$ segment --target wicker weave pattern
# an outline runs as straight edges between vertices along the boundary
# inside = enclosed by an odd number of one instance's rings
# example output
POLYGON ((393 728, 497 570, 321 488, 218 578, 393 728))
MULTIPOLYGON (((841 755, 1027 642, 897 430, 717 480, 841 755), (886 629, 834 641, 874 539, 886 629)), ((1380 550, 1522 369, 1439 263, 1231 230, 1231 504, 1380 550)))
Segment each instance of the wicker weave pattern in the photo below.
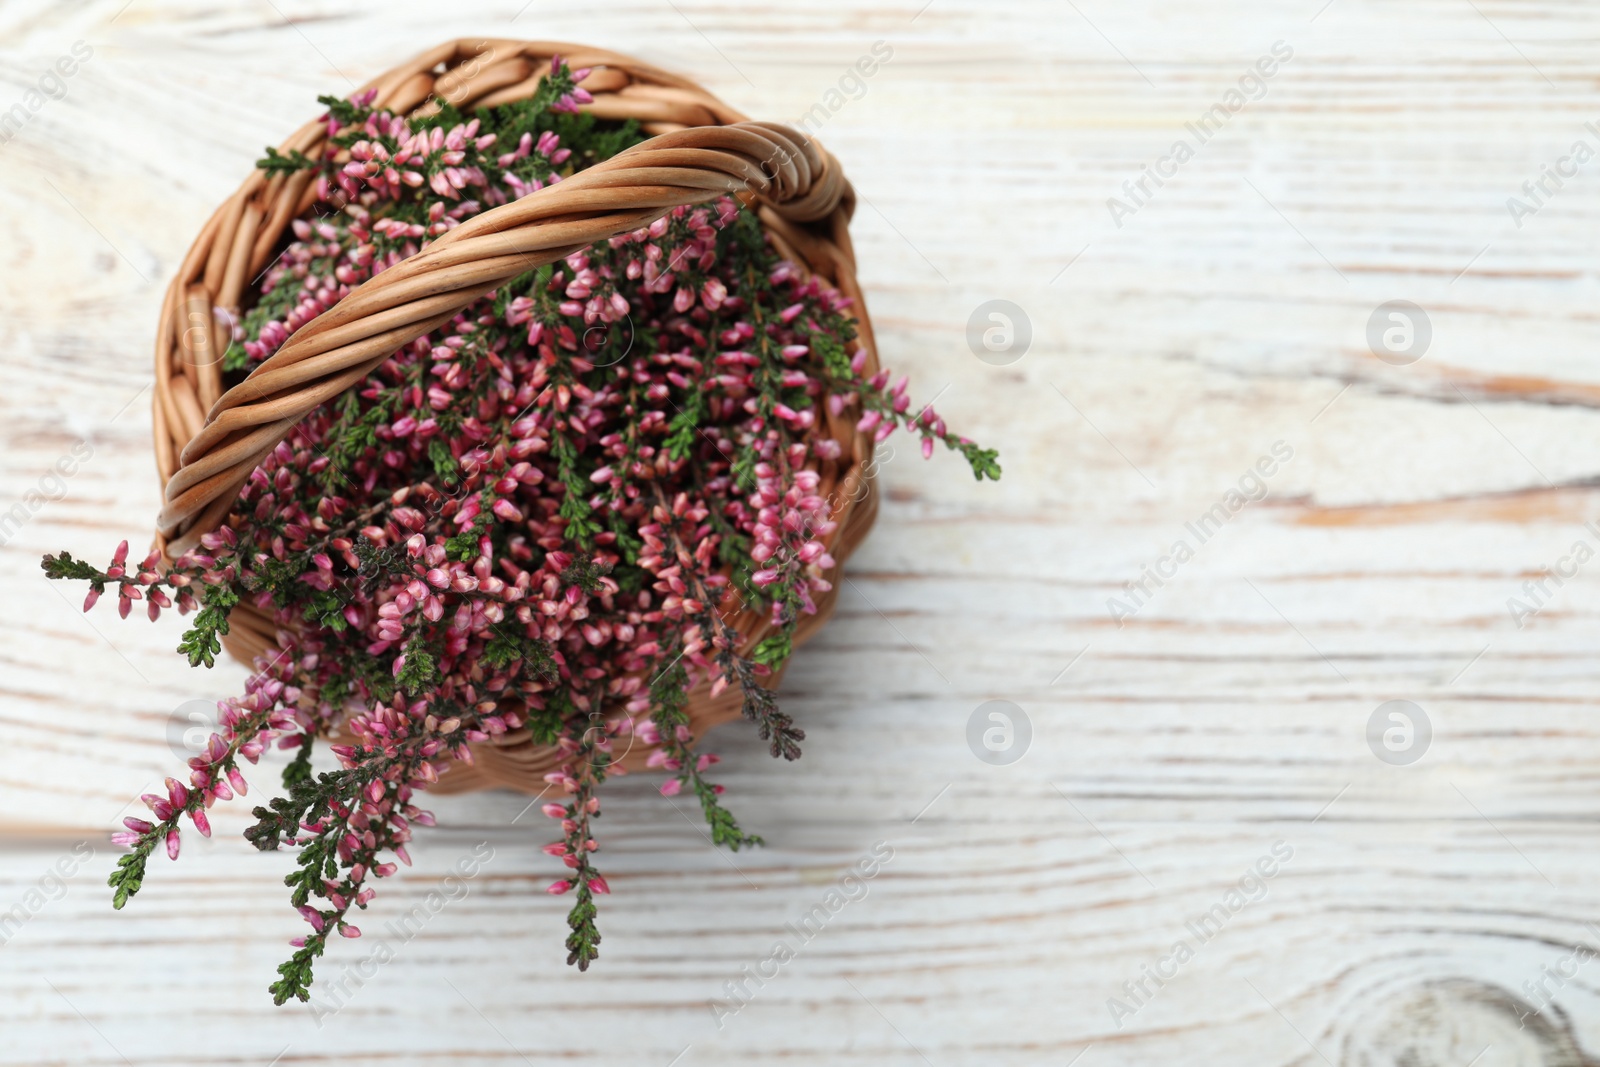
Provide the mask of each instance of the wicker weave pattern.
MULTIPOLYGON (((420 254, 375 276, 298 332, 239 384, 223 393, 219 361, 229 342, 216 310, 235 316, 246 301, 247 279, 256 279, 274 259, 293 220, 306 214, 316 202, 311 173, 253 174, 205 225, 166 294, 156 342, 155 446, 158 469, 166 485, 156 542, 171 560, 224 520, 247 476, 306 414, 361 382, 394 350, 449 320, 483 294, 530 269, 652 222, 673 208, 733 194, 755 208, 779 250, 853 298, 861 343, 868 351, 869 374, 877 369, 871 329, 856 281, 848 228, 855 198, 835 159, 793 129, 750 121, 692 83, 625 57, 576 45, 498 40, 462 41, 443 45, 376 79, 374 108, 425 114, 441 98, 466 110, 530 97, 556 53, 575 68, 592 68, 583 85, 595 98, 585 109, 607 119, 635 118, 654 138, 553 186, 475 217, 439 238, 420 254)), ((847 413, 823 420, 815 430, 840 441, 841 459, 823 465, 821 493, 836 500, 831 552, 840 565, 866 533, 876 512, 876 490, 864 467, 872 446, 847 413)), ((498 784, 533 791, 554 757, 520 732, 479 748, 475 765, 454 769, 441 783, 447 792, 498 784)), ((243 604, 232 613, 228 651, 245 661, 278 645, 272 621, 243 604)), ((739 713, 736 691, 710 702, 703 687, 689 696, 695 734, 739 713)), ((326 146, 324 123, 312 121, 279 146, 318 159, 326 146)), ((830 591, 798 629, 796 643, 808 637, 831 611, 837 593, 830 591)), ((730 621, 752 643, 766 634, 766 619, 746 611, 730 621)), ((638 751, 622 761, 636 770, 646 754, 638 751)))

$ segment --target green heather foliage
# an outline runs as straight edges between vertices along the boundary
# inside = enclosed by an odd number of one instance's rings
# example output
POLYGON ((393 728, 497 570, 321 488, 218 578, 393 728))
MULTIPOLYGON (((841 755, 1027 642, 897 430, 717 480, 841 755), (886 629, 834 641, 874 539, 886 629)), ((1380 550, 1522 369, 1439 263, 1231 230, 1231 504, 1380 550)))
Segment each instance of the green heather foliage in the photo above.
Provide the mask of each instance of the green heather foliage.
MULTIPOLYGON (((693 686, 739 687, 744 712, 776 758, 797 759, 805 733, 779 708, 769 680, 791 655, 795 627, 830 587, 832 535, 845 500, 821 495, 842 465, 841 443, 821 425, 853 425, 873 441, 902 430, 961 453, 978 479, 999 477, 996 454, 948 431, 932 408, 912 409, 904 379, 890 388, 887 371, 869 375, 845 298, 776 254, 752 212, 724 197, 524 273, 462 310, 450 323, 398 349, 363 382, 306 417, 248 479, 225 523, 165 570, 159 552, 131 566, 125 541, 104 570, 63 554, 44 558, 48 577, 88 582, 86 608, 113 589, 123 616, 142 600, 151 619, 170 606, 193 616, 179 648, 192 665, 213 665, 235 608, 246 605, 277 623, 280 647, 259 658, 241 696, 221 702, 218 732, 163 793, 145 796, 153 819, 130 818, 115 840, 128 848, 110 879, 117 909, 139 891, 152 852, 180 853, 184 818, 209 835, 208 807, 248 792, 243 770, 273 744, 293 751, 279 795, 256 807, 246 838, 261 850, 296 849, 289 901, 309 927, 270 989, 275 1002, 307 998, 329 935, 360 936, 352 920, 407 855, 412 828, 434 820, 413 801, 477 743, 525 736, 560 753, 542 809, 562 830, 545 851, 567 869, 548 891, 571 894, 567 961, 585 970, 599 953, 595 898, 610 891, 596 864, 599 787, 636 745, 665 772, 663 796, 693 795, 717 844, 737 849, 761 843, 742 830, 705 774, 718 758, 694 751, 687 699, 693 686), (751 649, 729 621, 742 612, 762 613, 769 632, 751 649), (313 741, 320 741, 335 769, 313 768, 313 741)), ((580 113, 582 75, 558 64, 531 100, 464 115, 446 104, 424 119, 373 112, 370 97, 324 98, 332 145, 348 162, 267 151, 263 171, 314 170, 318 197, 233 328, 224 371, 235 383, 354 288, 474 215, 547 186, 641 141, 638 129, 580 113)))

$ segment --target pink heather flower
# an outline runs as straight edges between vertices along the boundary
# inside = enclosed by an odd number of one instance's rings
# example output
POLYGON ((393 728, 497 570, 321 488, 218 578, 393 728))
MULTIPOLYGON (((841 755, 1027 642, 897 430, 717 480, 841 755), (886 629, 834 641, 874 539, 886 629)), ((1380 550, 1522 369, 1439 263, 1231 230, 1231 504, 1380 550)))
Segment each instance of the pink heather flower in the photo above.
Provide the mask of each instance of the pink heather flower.
POLYGON ((701 299, 708 310, 717 310, 726 299, 728 294, 727 288, 719 278, 711 277, 703 285, 700 293, 701 299))
MULTIPOLYGON (((95 583, 114 590, 123 617, 142 599, 151 618, 172 607, 188 615, 225 587, 277 629, 278 654, 260 657, 243 693, 220 704, 217 730, 181 780, 145 797, 155 821, 129 818, 111 840, 126 847, 159 833, 175 859, 182 814, 209 837, 209 804, 249 792, 238 762, 330 735, 329 754, 358 783, 293 832, 296 847, 322 837, 336 864, 316 893, 332 910, 300 909, 315 931, 360 937, 340 916, 373 898, 367 883, 407 865, 413 829, 436 821, 414 803, 453 763, 561 708, 565 717, 548 782, 571 799, 540 806, 565 836, 541 849, 573 872, 547 890, 610 892, 587 862, 600 803, 585 761, 645 746, 647 766, 674 774, 658 787, 670 799, 719 758, 694 752, 689 726, 658 727, 660 674, 677 660, 715 696, 772 667, 726 662, 735 641, 716 618, 762 609, 785 633, 817 608, 835 563, 827 548, 843 517, 841 458, 860 450, 830 431, 850 425, 880 441, 900 427, 917 432, 925 456, 947 431, 930 407, 912 416, 906 380, 868 369, 869 353, 841 313, 850 300, 770 250, 750 274, 739 201, 730 196, 673 209, 651 223, 550 264, 550 273, 490 293, 394 352, 349 393, 309 413, 246 479, 231 515, 170 569, 158 552, 131 567, 125 541, 95 583), (822 354, 849 352, 849 373, 822 354), (747 580, 764 595, 746 606, 747 580)), ((345 160, 313 171, 316 215, 292 221, 290 242, 256 286, 272 321, 223 315, 217 326, 243 348, 246 370, 271 358, 300 330, 369 279, 417 254, 484 211, 546 188, 589 161, 587 133, 568 145, 552 131, 500 141, 493 117, 415 130, 406 116, 370 110, 373 92, 360 93, 354 121, 324 120, 351 145, 345 160)), ((578 111, 594 97, 578 88, 560 95, 557 110, 578 111)))

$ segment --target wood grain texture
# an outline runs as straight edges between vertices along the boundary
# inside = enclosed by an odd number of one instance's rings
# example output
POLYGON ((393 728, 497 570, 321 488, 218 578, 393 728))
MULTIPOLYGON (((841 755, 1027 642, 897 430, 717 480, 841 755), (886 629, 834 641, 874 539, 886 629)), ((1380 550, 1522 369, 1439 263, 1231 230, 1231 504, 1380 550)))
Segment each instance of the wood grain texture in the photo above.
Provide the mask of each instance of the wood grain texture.
POLYGON ((1104 2, 945 0, 792 6, 629 0, 587 9, 518 0, 475 9, 315 0, 237 6, 20 0, 0 8, 0 115, 79 39, 94 54, 0 151, 0 359, 0 516, 34 489, 52 496, 0 548, 6 608, 0 650, 0 1064, 1071 1064, 1594 1064, 1600 1054, 1600 863, 1596 859, 1600 603, 1590 560, 1519 627, 1506 603, 1582 542, 1600 548, 1600 360, 1597 159, 1583 166, 1518 227, 1505 204, 1600 120, 1600 11, 1554 0, 1104 2), (589 41, 692 76, 752 116, 783 120, 806 113, 878 39, 895 53, 818 131, 863 196, 853 231, 884 361, 1006 463, 1000 486, 976 486, 949 460, 887 459, 880 524, 854 561, 834 620, 792 663, 783 695, 811 738, 801 762, 778 766, 736 725, 712 734, 735 811, 771 848, 723 856, 641 776, 609 791, 603 958, 584 976, 560 966, 561 904, 538 891, 552 873, 524 799, 503 794, 441 799, 439 828, 318 974, 351 990, 340 1011, 274 1010, 263 990, 297 925, 277 883, 290 858, 250 851, 235 812, 119 915, 108 909, 106 835, 128 801, 176 765, 163 733, 175 707, 236 690, 243 670, 188 671, 171 651, 180 627, 84 615, 36 569, 43 550, 95 555, 148 530, 160 493, 150 458, 149 345, 162 289, 197 229, 261 151, 306 120, 316 93, 342 91, 434 41, 475 34, 589 41), (1122 626, 1106 607, 1281 440, 1294 456, 1122 626), (1106 208, 1281 39, 1294 56, 1119 228, 1106 208), (967 349, 967 317, 993 297, 1024 307, 1034 342, 1020 362, 990 367, 967 349), (989 767, 967 749, 968 716, 996 698, 1025 708, 1034 738, 1023 760, 989 767), (1391 299, 1425 307, 1433 343, 1413 366, 1380 363, 1366 346, 1368 316, 1391 299), (1397 698, 1425 708, 1434 736, 1421 761, 1392 767, 1367 748, 1368 717, 1397 698), (789 931, 881 840, 894 856, 810 941, 789 931), (783 938, 799 949, 720 1029, 710 1005, 783 938), (1250 901, 1228 893, 1275 845, 1291 852, 1250 901), (94 451, 58 492, 46 472, 80 440, 94 451), (47 872, 80 841, 95 849, 58 888, 47 872), (1148 976, 1183 938, 1194 951, 1158 989, 1148 976), (445 881, 481 841, 495 851, 475 879, 445 881), (1106 1003, 1143 979, 1151 996, 1118 1020, 1106 1003), (355 969, 387 936, 396 955, 367 978, 355 969), (1203 941, 1188 925, 1220 905, 1227 919, 1203 941), (414 936, 385 932, 418 907, 414 936))

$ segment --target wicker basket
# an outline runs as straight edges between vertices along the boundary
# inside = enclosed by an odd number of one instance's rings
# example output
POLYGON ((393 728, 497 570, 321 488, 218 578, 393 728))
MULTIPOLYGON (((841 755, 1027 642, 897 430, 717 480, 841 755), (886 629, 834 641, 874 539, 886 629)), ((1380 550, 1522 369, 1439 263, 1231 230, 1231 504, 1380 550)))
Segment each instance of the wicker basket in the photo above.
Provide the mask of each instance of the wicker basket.
MULTIPOLYGON (((167 291, 156 336, 154 438, 157 467, 166 487, 156 543, 171 561, 225 520, 246 478, 303 416, 358 384, 401 345, 449 321, 457 311, 518 274, 649 223, 675 207, 733 194, 755 209, 779 251, 850 297, 870 375, 878 370, 873 336, 856 278, 848 227, 854 194, 833 157, 792 129, 748 120, 691 82, 619 55, 578 45, 500 40, 456 41, 443 45, 373 80, 374 107, 401 113, 425 112, 441 98, 467 111, 530 97, 555 56, 592 71, 581 85, 595 98, 585 109, 606 120, 636 119, 653 139, 546 189, 483 213, 442 236, 420 254, 374 277, 296 333, 242 382, 224 392, 220 364, 228 340, 217 311, 236 316, 255 294, 248 289, 289 240, 290 224, 316 204, 311 172, 270 176, 256 170, 205 225, 167 291)), ((836 602, 839 567, 871 528, 878 502, 868 466, 872 446, 848 410, 820 421, 813 432, 832 436, 842 446, 839 459, 821 464, 821 495, 834 501, 837 528, 827 541, 837 565, 827 576, 835 588, 817 599, 817 614, 803 618, 794 636, 797 645, 817 630, 836 602)), ((556 761, 554 749, 536 745, 522 729, 475 747, 473 763, 453 766, 434 791, 455 792, 499 786, 535 793, 556 761)), ((231 612, 227 651, 246 663, 279 647, 275 621, 246 604, 231 612)), ((741 713, 737 686, 712 700, 703 681, 688 697, 694 736, 741 713)), ((313 120, 280 147, 320 159, 326 141, 323 122, 313 120)), ((729 620, 751 646, 770 630, 765 614, 745 610, 729 620)), ((640 745, 620 761, 630 770, 641 769, 648 754, 640 745)))

